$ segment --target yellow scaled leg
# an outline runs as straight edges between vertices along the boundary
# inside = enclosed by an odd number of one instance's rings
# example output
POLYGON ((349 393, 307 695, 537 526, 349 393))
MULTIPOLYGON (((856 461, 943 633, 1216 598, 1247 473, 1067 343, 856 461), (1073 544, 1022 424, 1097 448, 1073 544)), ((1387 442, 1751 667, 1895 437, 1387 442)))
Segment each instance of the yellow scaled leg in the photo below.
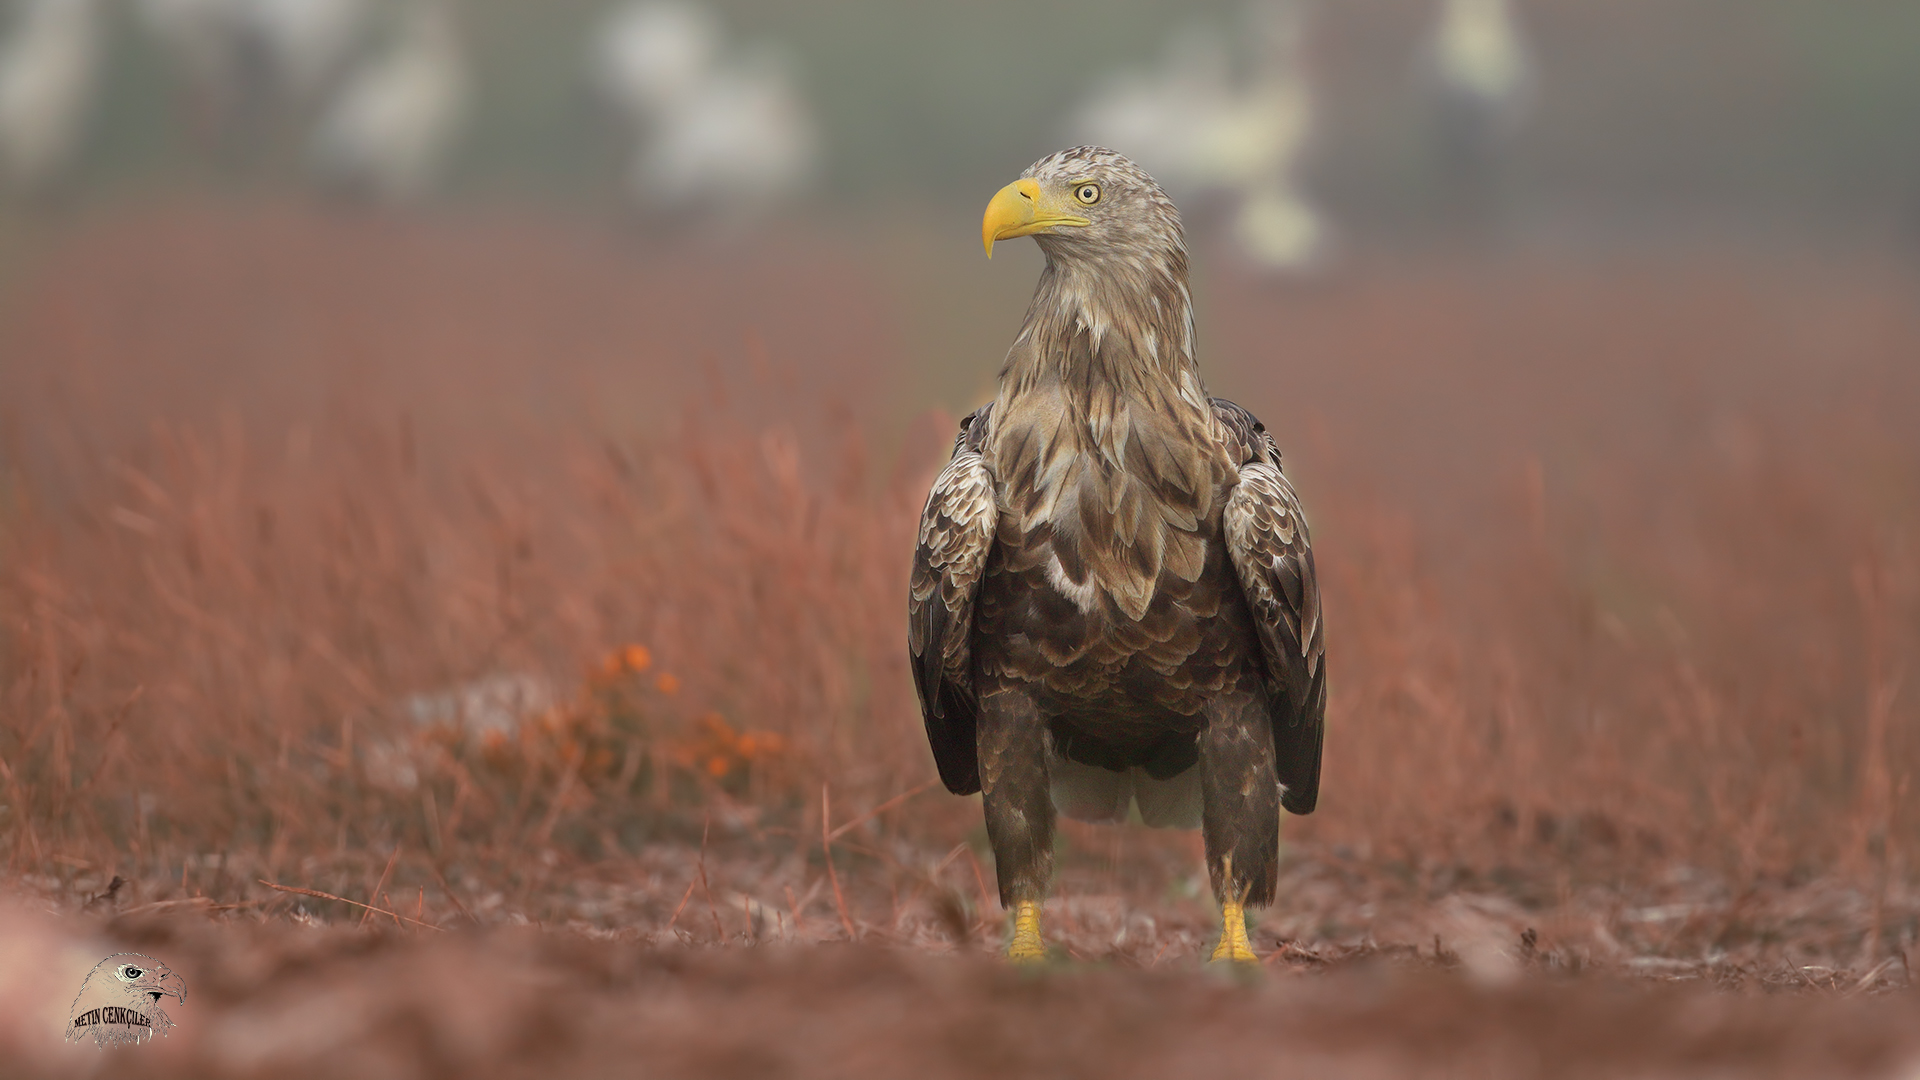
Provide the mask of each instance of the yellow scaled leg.
POLYGON ((1012 962, 1035 962, 1044 960, 1046 956, 1046 947, 1042 938, 1040 920, 1041 906, 1037 901, 1023 900, 1016 903, 1013 936, 1007 947, 1006 956, 1012 962))
MULTIPOLYGON (((1243 903, 1244 893, 1230 894, 1222 903, 1222 934, 1209 962, 1258 963, 1258 958, 1252 950, 1246 927, 1243 903)), ((1228 890, 1234 889, 1231 857, 1224 859, 1223 882, 1228 890)))
POLYGON ((1236 963, 1257 963, 1258 959, 1251 947, 1245 924, 1243 904, 1231 899, 1222 904, 1223 929, 1221 937, 1210 958, 1213 962, 1228 961, 1236 963))

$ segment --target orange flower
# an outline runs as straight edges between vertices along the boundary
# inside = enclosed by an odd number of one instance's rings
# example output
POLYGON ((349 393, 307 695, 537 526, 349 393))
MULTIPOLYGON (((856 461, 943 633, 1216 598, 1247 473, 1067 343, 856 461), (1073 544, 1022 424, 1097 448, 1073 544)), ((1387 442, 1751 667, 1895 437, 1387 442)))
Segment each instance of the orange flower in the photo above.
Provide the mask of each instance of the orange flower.
POLYGON ((643 644, 632 643, 614 649, 606 654, 597 664, 590 668, 588 678, 591 683, 602 685, 610 684, 627 675, 643 672, 652 666, 653 660, 649 648, 643 644))
POLYGON ((736 732, 720 713, 710 711, 700 716, 690 725, 683 738, 671 745, 668 753, 681 768, 701 770, 717 781, 745 771, 754 763, 776 757, 784 751, 784 739, 778 734, 762 731, 736 732))
POLYGON ((662 673, 655 681, 656 688, 663 694, 670 696, 677 694, 681 685, 680 680, 670 673, 662 673))

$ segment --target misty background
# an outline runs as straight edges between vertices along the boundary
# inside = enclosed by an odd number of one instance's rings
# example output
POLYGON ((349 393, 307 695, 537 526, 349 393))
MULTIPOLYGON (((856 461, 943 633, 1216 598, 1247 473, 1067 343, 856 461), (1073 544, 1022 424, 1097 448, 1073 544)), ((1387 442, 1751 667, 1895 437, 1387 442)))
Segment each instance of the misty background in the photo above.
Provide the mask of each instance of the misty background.
MULTIPOLYGON (((1512 243, 1725 230, 1838 230, 1866 236, 1910 224, 1920 210, 1920 7, 1897 0, 1673 0, 1596 4, 1533 0, 1511 6, 1533 70, 1528 103, 1502 155, 1497 236, 1512 243)), ((866 222, 875 212, 964 225, 990 192, 1029 161, 1074 137, 1072 116, 1116 74, 1160 64, 1183 33, 1243 38, 1243 4, 1148 1, 951 4, 838 0, 801 4, 736 1, 710 5, 729 38, 775 52, 818 125, 820 167, 805 197, 818 211, 866 222)), ((32 193, 62 207, 181 187, 235 194, 310 184, 302 150, 310 114, 359 57, 340 45, 296 93, 235 73, 225 116, 213 118, 206 81, 143 13, 167 3, 92 2, 98 46, 70 155, 32 193)), ((453 201, 502 200, 613 207, 622 203, 622 132, 596 88, 591 55, 615 5, 583 0, 461 0, 442 4, 465 75, 464 112, 431 193, 453 201)), ((1410 243, 1450 216, 1435 108, 1421 69, 1441 5, 1424 0, 1306 4, 1302 53, 1316 112, 1304 183, 1344 233, 1371 243, 1410 243)), ((332 0, 332 6, 357 9, 346 38, 372 38, 410 4, 332 0)), ((36 7, 82 6, 78 0, 29 0, 6 5, 15 45, 36 7)), ((15 191, 14 208, 39 204, 15 191)))

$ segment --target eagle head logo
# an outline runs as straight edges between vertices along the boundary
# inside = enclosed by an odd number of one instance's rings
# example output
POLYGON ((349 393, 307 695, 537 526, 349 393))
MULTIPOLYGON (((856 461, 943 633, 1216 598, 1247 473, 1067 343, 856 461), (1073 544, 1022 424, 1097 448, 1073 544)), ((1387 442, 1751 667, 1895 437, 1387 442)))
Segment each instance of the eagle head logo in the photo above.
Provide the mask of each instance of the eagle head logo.
POLYGON ((66 1041, 77 1042, 91 1035, 97 1047, 139 1042, 167 1033, 174 1025, 159 1003, 168 996, 183 1004, 186 990, 183 980, 164 964, 142 953, 116 953, 100 961, 88 974, 73 1002, 65 1032, 66 1041))

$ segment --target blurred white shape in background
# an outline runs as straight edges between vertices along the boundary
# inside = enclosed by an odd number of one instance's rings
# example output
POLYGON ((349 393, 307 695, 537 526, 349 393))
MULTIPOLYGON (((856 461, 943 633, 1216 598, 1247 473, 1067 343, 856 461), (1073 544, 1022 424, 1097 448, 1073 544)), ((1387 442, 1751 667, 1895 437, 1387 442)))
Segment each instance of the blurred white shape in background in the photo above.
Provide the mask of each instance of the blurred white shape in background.
POLYGON ((1531 70, 1526 47, 1506 0, 1442 0, 1440 19, 1431 44, 1433 66, 1439 81, 1449 90, 1484 103, 1488 108, 1510 110, 1520 106, 1531 70))
POLYGON ((540 675, 524 672, 502 672, 488 675, 472 681, 406 697, 400 704, 408 717, 418 727, 444 726, 458 729, 469 735, 513 734, 523 722, 537 717, 560 704, 560 695, 552 683, 540 675))
POLYGON ((395 793, 417 789, 424 747, 414 735, 420 730, 439 729, 464 738, 513 739, 523 726, 535 722, 559 706, 563 700, 551 681, 537 674, 525 672, 498 672, 464 683, 407 696, 398 702, 400 713, 413 724, 416 733, 371 734, 359 740, 362 767, 370 783, 395 793))
POLYGON ((1305 12, 1296 0, 1256 0, 1246 8, 1240 71, 1236 74, 1236 55, 1224 38, 1204 27, 1187 27, 1175 35, 1159 68, 1112 75, 1078 109, 1071 123, 1074 138, 1094 141, 1121 151, 1150 171, 1180 201, 1197 201, 1218 195, 1232 204, 1232 235, 1242 251, 1263 268, 1309 270, 1326 250, 1327 232, 1320 214, 1303 193, 1298 173, 1313 132, 1315 109, 1302 58, 1305 12))
POLYGON ((1327 239, 1322 217, 1304 194, 1298 173, 1313 135, 1314 102, 1304 69, 1303 50, 1305 15, 1299 4, 1270 0, 1250 6, 1248 40, 1255 51, 1252 75, 1238 124, 1222 130, 1232 131, 1234 152, 1226 159, 1239 163, 1242 198, 1233 230, 1244 251, 1258 264, 1277 269, 1306 270, 1324 253, 1327 239))
POLYGON ((1205 130, 1235 105, 1229 78, 1230 59, 1225 41, 1208 27, 1186 27, 1169 43, 1163 63, 1155 69, 1125 71, 1108 77, 1079 107, 1072 125, 1095 142, 1118 150, 1148 169, 1172 194, 1183 195, 1189 189, 1218 186, 1222 181, 1208 144, 1218 143, 1205 130))
POLYGON ((593 44, 592 71, 597 85, 631 129, 636 143, 627 178, 634 197, 660 211, 689 211, 718 220, 739 222, 756 217, 803 190, 816 169, 819 153, 817 128, 784 55, 768 44, 729 48, 718 19, 705 7, 673 0, 645 0, 616 9, 593 44))
POLYGON ((784 59, 773 52, 755 50, 709 72, 692 95, 664 116, 636 158, 630 178, 641 195, 675 206, 706 205, 727 217, 762 212, 804 186, 814 166, 815 141, 811 119, 797 98, 784 59))
POLYGON ((313 164, 323 177, 348 189, 390 201, 413 199, 428 191, 464 119, 468 88, 464 59, 447 9, 435 0, 417 0, 405 9, 386 50, 352 71, 322 114, 310 145, 313 164))
POLYGON ((100 29, 95 0, 26 0, 16 5, 12 31, 0 50, 0 156, 15 183, 26 188, 42 187, 56 180, 77 151, 95 90, 101 52, 100 29))
POLYGON ((601 91, 629 118, 644 123, 685 100, 714 64, 721 47, 723 31, 716 16, 708 9, 687 3, 655 2, 631 4, 615 10, 595 42, 594 78, 601 91))
POLYGON ((327 79, 338 72, 358 39, 366 11, 366 0, 226 0, 239 5, 245 31, 250 35, 278 88, 296 99, 315 93, 327 79))
POLYGON ((1511 137, 1518 131, 1533 96, 1534 72, 1527 45, 1507 0, 1441 0, 1439 19, 1422 60, 1435 96, 1441 146, 1452 168, 1483 185, 1511 137))

